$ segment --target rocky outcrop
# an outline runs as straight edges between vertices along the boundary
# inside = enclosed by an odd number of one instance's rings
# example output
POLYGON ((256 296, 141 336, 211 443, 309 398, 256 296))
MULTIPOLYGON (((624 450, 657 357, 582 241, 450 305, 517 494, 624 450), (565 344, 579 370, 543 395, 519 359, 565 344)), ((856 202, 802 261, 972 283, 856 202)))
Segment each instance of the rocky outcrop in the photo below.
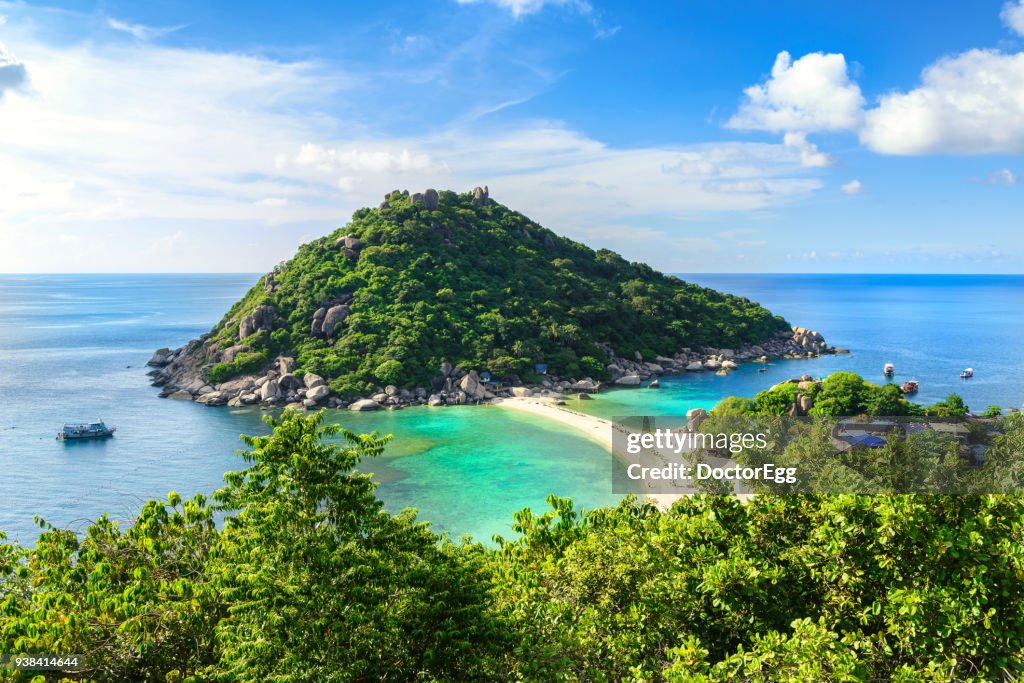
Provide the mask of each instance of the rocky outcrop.
POLYGON ((276 280, 276 274, 273 270, 272 272, 266 274, 264 278, 264 288, 267 293, 271 293, 275 292, 278 288, 278 284, 276 280))
POLYGON ((328 308, 322 306, 315 311, 311 325, 310 336, 317 337, 323 336, 322 329, 323 321, 326 316, 328 308))
MULTIPOLYGON (((259 374, 240 377, 218 384, 209 383, 204 373, 206 358, 230 359, 249 349, 248 345, 238 344, 221 351, 212 346, 207 334, 178 349, 159 349, 150 360, 153 384, 162 388, 161 397, 189 399, 208 406, 259 406, 264 408, 289 407, 294 409, 347 408, 354 411, 396 409, 412 405, 440 406, 481 403, 496 398, 518 396, 559 403, 566 394, 595 394, 605 385, 591 378, 565 378, 547 374, 537 384, 525 385, 514 375, 497 384, 486 381, 475 371, 443 361, 429 387, 418 387, 411 390, 389 385, 350 404, 333 394, 324 377, 311 372, 297 375, 294 357, 277 357, 259 374)), ((827 345, 819 332, 794 327, 791 332, 782 332, 758 345, 745 345, 738 349, 717 348, 683 349, 672 356, 658 356, 647 362, 637 353, 630 359, 617 356, 609 344, 598 344, 598 351, 605 356, 611 385, 623 387, 660 387, 660 377, 678 373, 712 371, 726 374, 744 362, 762 362, 772 358, 802 358, 845 351, 827 345)), ((314 316, 314 329, 329 336, 345 320, 351 296, 342 303, 336 300, 326 303, 314 316)), ((814 405, 808 394, 817 380, 805 375, 788 381, 798 384, 797 400, 789 407, 792 415, 806 415, 814 405)), ((268 329, 277 315, 270 306, 259 308, 243 320, 247 328, 268 329)))
POLYGON ((685 372, 700 372, 709 371, 724 375, 735 369, 743 362, 762 362, 776 358, 804 358, 827 354, 846 353, 844 349, 828 346, 820 333, 795 326, 791 331, 781 331, 771 338, 758 345, 745 345, 738 349, 705 348, 697 350, 685 348, 671 357, 657 356, 654 362, 645 362, 635 356, 631 359, 618 357, 608 345, 598 345, 608 358, 607 370, 611 374, 613 383, 628 386, 636 386, 642 382, 661 375, 685 372))
POLYGON ((428 210, 437 210, 439 206, 439 193, 434 189, 431 188, 426 190, 423 195, 423 200, 424 208, 428 210))
POLYGON ((325 399, 330 395, 330 391, 328 387, 323 385, 320 385, 307 390, 305 396, 306 400, 310 400, 316 403, 325 399))
POLYGON ((276 320, 277 316, 275 308, 270 305, 261 305, 255 309, 250 315, 244 317, 240 323, 239 330, 239 338, 244 339, 259 331, 272 329, 273 325, 276 320))
POLYGON ((350 234, 338 238, 335 242, 335 246, 342 248, 343 253, 350 259, 354 261, 358 260, 364 247, 363 242, 357 237, 350 234))
POLYGON ((489 202, 489 191, 487 186, 482 187, 475 187, 472 193, 471 203, 475 206, 486 206, 489 202))
POLYGON ((173 352, 167 348, 161 348, 154 353, 147 363, 148 366, 153 367, 163 367, 170 364, 173 352))
POLYGON ((327 338, 336 332, 339 324, 343 322, 349 314, 351 303, 354 297, 350 295, 346 295, 327 302, 318 308, 314 313, 310 328, 310 335, 314 337, 327 338))
POLYGON ((221 362, 232 362, 239 353, 252 351, 248 345, 241 344, 239 345, 235 345, 223 350, 220 354, 220 358, 221 362))
POLYGON ((330 337, 334 332, 338 324, 344 321, 347 317, 349 313, 349 305, 345 304, 339 304, 328 309, 323 320, 321 333, 325 337, 330 337))

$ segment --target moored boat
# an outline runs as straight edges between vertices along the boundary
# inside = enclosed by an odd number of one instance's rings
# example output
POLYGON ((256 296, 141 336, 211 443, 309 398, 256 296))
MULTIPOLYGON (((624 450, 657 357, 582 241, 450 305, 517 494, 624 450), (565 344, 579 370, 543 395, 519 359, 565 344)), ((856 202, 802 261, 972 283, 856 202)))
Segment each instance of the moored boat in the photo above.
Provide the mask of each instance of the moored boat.
POLYGON ((884 366, 883 372, 886 377, 890 378, 894 376, 895 372, 894 363, 886 363, 884 366))
POLYGON ((919 388, 919 383, 915 380, 908 380, 902 384, 900 388, 903 394, 913 394, 918 392, 919 388))
POLYGON ((973 377, 974 372, 972 368, 967 368, 960 373, 960 379, 965 379, 973 377))
POLYGON ((101 420, 90 422, 75 422, 63 423, 61 429, 58 433, 56 439, 65 441, 69 440, 86 439, 103 438, 112 436, 116 430, 116 427, 109 427, 101 420))

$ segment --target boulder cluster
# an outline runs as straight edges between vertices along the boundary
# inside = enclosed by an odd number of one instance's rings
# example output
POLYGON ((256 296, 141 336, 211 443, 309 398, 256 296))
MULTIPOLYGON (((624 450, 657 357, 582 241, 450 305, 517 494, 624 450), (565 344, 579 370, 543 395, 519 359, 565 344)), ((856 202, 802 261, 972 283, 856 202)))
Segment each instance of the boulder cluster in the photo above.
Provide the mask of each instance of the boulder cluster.
POLYGON ((351 303, 353 299, 353 295, 346 295, 338 299, 326 303, 315 311, 311 325, 310 335, 314 337, 327 338, 332 336, 340 323, 346 319, 349 313, 351 303))
POLYGON ((340 247, 348 258, 354 261, 358 260, 364 245, 362 241, 357 237, 353 235, 345 235, 335 240, 335 246, 340 247))
POLYGON ((771 389, 788 384, 797 384, 797 389, 795 396, 795 400, 787 407, 787 414, 791 417, 805 417, 809 415, 811 409, 814 405, 814 401, 812 397, 804 393, 810 391, 815 387, 821 387, 822 380, 814 378, 808 375, 804 375, 798 378, 793 378, 772 386, 771 389))
POLYGON ((239 340, 244 339, 259 331, 272 329, 273 325, 277 318, 276 311, 273 306, 267 305, 262 305, 254 309, 251 314, 244 317, 239 324, 239 340))
POLYGON ((475 187, 472 193, 471 203, 475 206, 486 206, 489 202, 489 190, 487 186, 482 187, 475 187))
MULTIPOLYGON (((400 408, 412 405, 440 406, 474 404, 507 397, 536 397, 558 402, 566 394, 577 394, 583 399, 609 385, 658 387, 661 375, 709 371, 725 374, 743 362, 764 362, 773 358, 806 358, 828 353, 846 353, 843 349, 828 346, 819 333, 795 327, 791 332, 783 331, 761 345, 745 345, 738 349, 683 349, 671 357, 658 356, 652 361, 645 361, 638 355, 631 359, 617 357, 609 344, 598 345, 607 357, 610 382, 602 383, 589 377, 573 378, 545 375, 539 383, 525 384, 516 375, 497 383, 474 370, 442 362, 429 387, 405 389, 389 384, 369 396, 352 401, 333 395, 324 378, 312 373, 296 372, 294 358, 278 357, 262 372, 215 384, 207 380, 200 359, 214 354, 219 361, 229 362, 239 353, 250 350, 242 343, 217 352, 209 348, 209 334, 176 350, 159 349, 149 361, 154 385, 162 387, 161 397, 192 400, 205 405, 284 407, 295 409, 343 408, 356 411, 400 408)), ((328 336, 347 313, 349 301, 338 301, 320 308, 314 316, 313 333, 328 336)), ((809 397, 799 394, 790 414, 806 415, 812 405, 809 397)), ((815 380, 806 376, 795 380, 803 391, 815 380)), ((265 320, 268 314, 255 314, 251 316, 255 324, 265 320)))
MULTIPOLYGON (((670 357, 658 356, 651 362, 645 362, 638 354, 633 360, 616 357, 610 347, 606 345, 601 347, 608 356, 609 361, 606 367, 611 375, 613 384, 621 386, 637 386, 660 375, 687 372, 702 372, 709 371, 724 375, 744 362, 764 362, 776 358, 805 358, 828 354, 846 353, 846 350, 828 346, 820 333, 795 326, 791 332, 781 331, 772 338, 757 345, 744 345, 737 349, 719 349, 707 347, 700 350, 685 348, 670 357)), ((658 384, 654 383, 652 388, 657 388, 658 384)))
POLYGON ((313 373, 296 374, 294 358, 278 357, 269 369, 259 375, 246 375, 221 383, 214 383, 207 380, 201 370, 196 372, 196 364, 188 361, 191 354, 187 346, 177 350, 159 349, 147 364, 158 369, 151 372, 155 385, 163 387, 160 397, 189 400, 212 406, 228 405, 232 407, 257 405, 267 407, 289 406, 294 408, 313 409, 324 407, 340 407, 342 402, 332 396, 324 378, 313 373))

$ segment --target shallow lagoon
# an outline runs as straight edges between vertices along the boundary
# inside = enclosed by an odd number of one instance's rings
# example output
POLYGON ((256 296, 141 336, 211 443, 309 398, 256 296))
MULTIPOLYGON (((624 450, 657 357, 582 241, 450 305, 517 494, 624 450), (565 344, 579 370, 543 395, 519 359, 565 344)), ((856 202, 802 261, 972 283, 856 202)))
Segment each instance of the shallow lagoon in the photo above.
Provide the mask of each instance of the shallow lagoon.
MULTIPOLYGON (((0 276, 0 493, 0 530, 29 543, 38 531, 31 519, 37 513, 56 524, 78 528, 105 511, 128 520, 145 499, 175 490, 184 495, 216 490, 225 471, 241 467, 239 433, 265 433, 260 410, 209 408, 188 402, 157 399, 143 365, 157 347, 179 345, 207 330, 257 278, 251 275, 111 275, 103 276, 0 276), (53 439, 60 421, 100 418, 119 428, 113 440, 65 444, 53 439)), ((1024 278, 1015 276, 697 276, 690 279, 754 298, 788 319, 822 331, 830 343, 853 349, 852 355, 770 363, 765 374, 748 364, 725 378, 708 373, 663 379, 661 389, 610 391, 575 407, 605 417, 628 414, 679 415, 694 407, 710 408, 725 395, 748 395, 789 376, 852 370, 879 381, 882 364, 896 362, 898 379, 915 374, 923 385, 918 400, 932 402, 958 390, 976 410, 993 403, 1018 406, 1024 396, 1024 278), (956 375, 969 364, 978 374, 964 383, 956 375)), ((611 456, 590 440, 534 417, 487 407, 360 413, 334 411, 330 416, 353 430, 395 434, 386 456, 363 465, 381 481, 379 495, 390 511, 413 506, 440 531, 488 540, 493 533, 507 533, 514 512, 525 506, 543 510, 548 493, 573 497, 583 508, 611 503, 611 456)))

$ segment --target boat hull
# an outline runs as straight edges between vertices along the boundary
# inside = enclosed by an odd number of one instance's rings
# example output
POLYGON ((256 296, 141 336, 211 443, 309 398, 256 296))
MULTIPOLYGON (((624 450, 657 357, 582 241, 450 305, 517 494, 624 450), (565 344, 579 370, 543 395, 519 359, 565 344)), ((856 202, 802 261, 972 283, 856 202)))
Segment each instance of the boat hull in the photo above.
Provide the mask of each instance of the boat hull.
POLYGON ((116 428, 108 428, 102 431, 77 432, 67 432, 63 431, 58 433, 56 439, 62 441, 74 441, 109 438, 113 436, 116 429, 116 428))

